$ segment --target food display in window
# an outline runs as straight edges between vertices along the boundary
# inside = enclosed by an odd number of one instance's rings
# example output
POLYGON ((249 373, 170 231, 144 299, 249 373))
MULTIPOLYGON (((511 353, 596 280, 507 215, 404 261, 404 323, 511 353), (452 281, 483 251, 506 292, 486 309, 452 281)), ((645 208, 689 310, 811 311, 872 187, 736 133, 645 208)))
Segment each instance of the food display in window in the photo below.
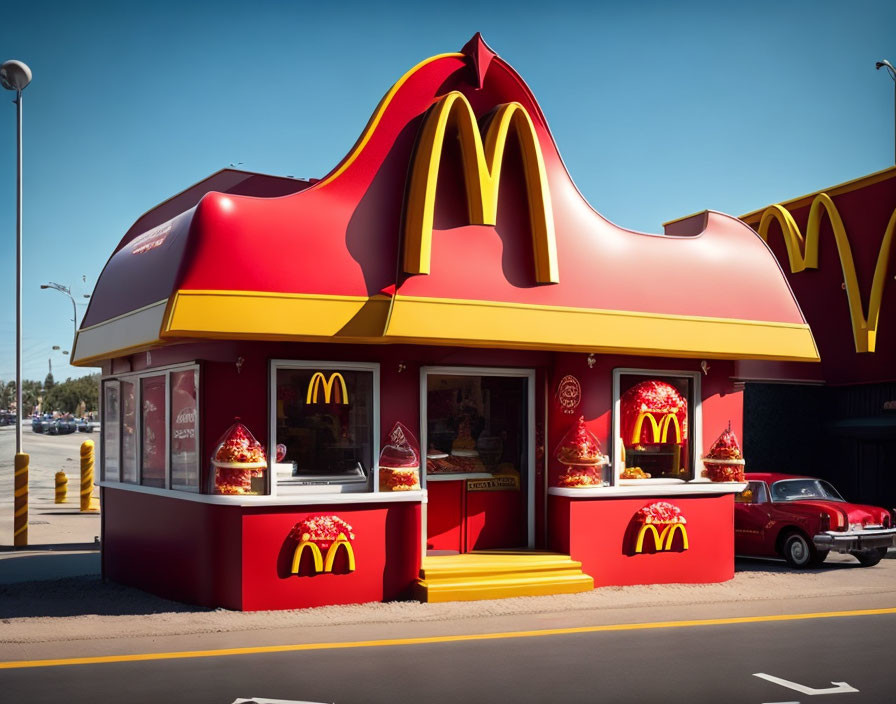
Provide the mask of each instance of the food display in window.
POLYGON ((687 475, 688 411, 687 399, 672 383, 659 379, 648 379, 637 383, 622 394, 620 401, 620 423, 622 447, 627 451, 627 459, 623 458, 623 467, 619 479, 647 479, 653 477, 666 477, 679 478, 687 475))
POLYGON ((221 438, 212 457, 213 480, 212 492, 216 494, 239 495, 257 494, 264 492, 258 486, 264 479, 267 462, 264 449, 245 425, 236 418, 234 422, 221 438), (256 479, 254 489, 252 479, 256 479))
POLYGON ((625 467, 620 476, 621 479, 647 479, 651 478, 651 474, 646 472, 640 467, 635 466, 633 467, 625 467))
POLYGON ((580 416, 575 426, 569 430, 562 440, 555 453, 556 459, 564 465, 564 469, 558 481, 558 486, 565 487, 578 487, 601 486, 602 482, 601 467, 608 463, 608 458, 602 454, 599 441, 586 427, 584 416, 580 416))
POLYGON ((480 473, 486 470, 476 446, 476 442, 472 435, 470 419, 465 416, 460 421, 458 427, 458 434, 452 443, 449 461, 454 467, 454 472, 469 473, 480 473))
POLYGON ((702 475, 714 482, 744 482, 744 469, 745 463, 737 437, 732 431, 729 423, 728 428, 723 431, 714 443, 704 459, 704 470, 702 475))
POLYGON ((380 491, 411 491, 421 489, 419 475, 420 463, 416 440, 411 432, 401 422, 396 422, 387 437, 379 457, 379 485, 380 491))
POLYGON ((450 462, 450 457, 448 453, 444 453, 432 448, 427 454, 427 474, 440 474, 453 473, 458 471, 456 467, 450 462))

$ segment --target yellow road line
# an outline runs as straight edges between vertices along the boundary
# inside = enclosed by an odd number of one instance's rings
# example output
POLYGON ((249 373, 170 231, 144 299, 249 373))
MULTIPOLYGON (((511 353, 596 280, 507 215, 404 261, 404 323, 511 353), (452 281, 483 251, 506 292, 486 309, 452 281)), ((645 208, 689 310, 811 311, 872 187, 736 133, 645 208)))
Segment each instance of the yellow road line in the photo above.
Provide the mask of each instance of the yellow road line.
POLYGON ((574 634, 655 629, 697 627, 753 623, 792 621, 831 618, 896 614, 896 608, 877 609, 712 619, 576 627, 523 631, 438 636, 346 642, 316 643, 231 648, 210 650, 149 653, 22 661, 10 661, 0 662, 0 669, 11 669, 179 659, 270 653, 413 645, 566 635, 574 634))

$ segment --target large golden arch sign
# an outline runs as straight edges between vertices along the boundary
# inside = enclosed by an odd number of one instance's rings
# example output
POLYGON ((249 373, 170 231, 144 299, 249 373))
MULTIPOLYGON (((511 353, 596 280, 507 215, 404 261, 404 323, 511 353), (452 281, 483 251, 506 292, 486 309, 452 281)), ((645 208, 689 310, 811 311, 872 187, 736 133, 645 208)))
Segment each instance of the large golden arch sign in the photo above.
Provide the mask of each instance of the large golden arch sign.
POLYGON ((442 97, 431 109, 425 121, 417 146, 411 172, 411 178, 405 215, 404 240, 404 272, 412 274, 426 274, 430 273, 431 247, 435 201, 440 163, 448 125, 456 129, 461 150, 470 224, 495 225, 501 170, 508 134, 513 129, 521 146, 535 264, 535 280, 540 283, 559 283, 553 216, 548 182, 542 153, 532 120, 523 106, 515 102, 498 106, 486 131, 484 144, 472 106, 461 92, 453 91, 442 97))
POLYGON ((307 389, 306 398, 306 404, 318 403, 320 392, 323 391, 323 402, 329 404, 331 402, 344 405, 349 403, 347 388, 343 376, 336 371, 327 378, 322 372, 315 372, 310 381, 307 389))
POLYGON ((891 216, 884 234, 873 277, 866 319, 850 243, 841 216, 831 197, 821 192, 814 199, 811 205, 804 237, 790 212, 780 205, 769 206, 762 214, 758 229, 759 236, 767 241, 769 228, 773 221, 777 221, 781 228, 787 251, 791 273, 798 273, 808 268, 818 269, 819 236, 821 228, 822 217, 826 214, 831 223, 840 260, 848 300, 856 352, 874 352, 881 305, 896 225, 896 210, 891 216))
POLYGON ((354 571, 356 567, 354 551, 351 544, 342 532, 330 545, 324 558, 319 547, 316 543, 310 540, 301 540, 294 551, 291 574, 299 574, 302 555, 305 550, 309 550, 312 554, 314 573, 325 572, 332 572, 336 557, 341 548, 347 555, 348 571, 354 571))

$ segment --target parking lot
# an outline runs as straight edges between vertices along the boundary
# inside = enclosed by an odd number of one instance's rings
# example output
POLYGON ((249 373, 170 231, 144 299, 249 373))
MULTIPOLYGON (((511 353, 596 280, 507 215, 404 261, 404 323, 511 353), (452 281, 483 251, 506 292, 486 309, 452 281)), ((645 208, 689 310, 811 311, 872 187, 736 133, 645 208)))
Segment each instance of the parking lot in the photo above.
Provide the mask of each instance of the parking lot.
MULTIPOLYGON (((29 475, 29 545, 40 545, 66 543, 92 543, 100 533, 100 518, 98 513, 82 514, 79 509, 80 447, 85 440, 92 440, 96 445, 95 456, 99 457, 100 432, 85 433, 77 432, 66 435, 47 435, 33 432, 28 423, 23 426, 23 451, 31 456, 29 475), (68 479, 68 501, 63 504, 55 504, 55 473, 64 471, 68 479)), ((15 452, 15 426, 2 426, 0 430, 0 546, 12 546, 13 526, 13 463, 15 452)))

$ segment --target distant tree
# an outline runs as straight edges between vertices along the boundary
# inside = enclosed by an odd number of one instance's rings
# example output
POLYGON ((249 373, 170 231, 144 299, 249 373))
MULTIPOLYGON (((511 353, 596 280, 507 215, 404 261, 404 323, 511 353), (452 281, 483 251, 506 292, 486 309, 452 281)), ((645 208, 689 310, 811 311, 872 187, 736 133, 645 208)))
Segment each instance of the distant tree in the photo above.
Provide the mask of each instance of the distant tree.
POLYGON ((48 372, 44 382, 44 391, 48 391, 55 386, 55 381, 52 372, 48 372))
POLYGON ((15 400, 16 394, 15 381, 11 380, 12 381, 4 382, 0 381, 0 409, 9 409, 15 400))
POLYGON ((69 379, 53 386, 46 394, 44 401, 44 408, 48 411, 55 411, 75 414, 82 410, 86 412, 98 410, 99 394, 99 373, 76 379, 69 379))

